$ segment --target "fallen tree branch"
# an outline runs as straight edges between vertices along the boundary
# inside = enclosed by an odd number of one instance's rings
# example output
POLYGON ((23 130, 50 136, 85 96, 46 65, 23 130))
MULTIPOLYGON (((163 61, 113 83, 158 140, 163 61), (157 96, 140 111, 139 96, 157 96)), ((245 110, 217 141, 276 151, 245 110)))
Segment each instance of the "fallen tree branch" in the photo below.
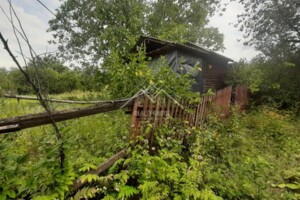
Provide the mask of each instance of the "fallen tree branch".
POLYGON ((65 110, 57 111, 53 111, 51 114, 51 120, 49 117, 49 113, 47 112, 39 113, 35 114, 31 114, 20 116, 10 118, 0 119, 0 133, 6 133, 10 132, 17 131, 28 128, 38 126, 52 123, 53 121, 57 122, 88 116, 100 113, 107 112, 115 110, 122 108, 126 103, 126 107, 130 107, 133 103, 132 99, 122 99, 124 100, 111 101, 107 102, 97 105, 87 107, 75 108, 65 110))
MULTIPOLYGON (((68 100, 52 99, 44 99, 44 101, 59 103, 77 104, 94 104, 105 103, 109 101, 80 101, 68 100)), ((39 100, 38 98, 34 97, 27 96, 17 95, 4 94, 3 97, 8 98, 20 99, 29 100, 39 100)))
MULTIPOLYGON (((104 162, 100 164, 97 168, 98 169, 88 171, 86 174, 94 174, 98 175, 110 168, 116 161, 126 156, 126 152, 124 148, 123 150, 122 150, 116 154, 112 156, 104 162)), ((73 183, 73 184, 74 185, 70 186, 70 190, 71 188, 74 192, 75 191, 81 188, 85 183, 86 182, 82 182, 80 178, 77 178, 73 183)))

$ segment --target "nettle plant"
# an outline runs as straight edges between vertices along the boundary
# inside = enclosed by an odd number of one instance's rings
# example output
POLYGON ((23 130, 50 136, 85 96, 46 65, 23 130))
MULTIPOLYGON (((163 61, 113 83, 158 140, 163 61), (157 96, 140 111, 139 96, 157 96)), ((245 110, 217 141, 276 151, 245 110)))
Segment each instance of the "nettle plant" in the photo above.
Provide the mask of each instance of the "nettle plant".
POLYGON ((202 172, 207 163, 203 161, 203 157, 199 154, 197 149, 190 152, 187 137, 196 129, 172 124, 172 126, 165 126, 155 131, 155 143, 150 145, 148 138, 152 131, 151 125, 147 125, 143 135, 138 137, 136 141, 132 142, 128 150, 128 158, 118 160, 109 171, 108 175, 101 177, 94 175, 84 175, 81 179, 90 183, 90 186, 82 189, 73 197, 74 199, 89 198, 93 197, 107 199, 171 199, 222 199, 216 196, 212 190, 204 184, 203 178, 204 176, 202 172))

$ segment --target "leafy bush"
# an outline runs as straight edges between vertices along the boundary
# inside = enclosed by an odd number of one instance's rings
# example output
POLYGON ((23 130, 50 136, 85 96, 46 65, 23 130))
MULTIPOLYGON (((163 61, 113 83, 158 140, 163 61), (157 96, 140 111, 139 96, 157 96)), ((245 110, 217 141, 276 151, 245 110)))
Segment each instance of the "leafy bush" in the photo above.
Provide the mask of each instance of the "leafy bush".
MULTIPOLYGON (((299 119, 292 117, 291 113, 265 107, 261 107, 246 114, 240 115, 234 113, 228 120, 220 122, 217 118, 211 117, 204 129, 192 128, 174 124, 157 130, 155 143, 152 147, 142 136, 134 147, 131 143, 127 158, 119 160, 105 176, 85 175, 86 170, 93 169, 107 158, 128 144, 128 117, 121 112, 116 112, 59 123, 64 136, 67 160, 64 171, 58 167, 58 153, 57 149, 60 144, 53 135, 50 127, 42 127, 25 130, 16 134, 1 135, 0 171, 1 199, 14 198, 59 199, 71 197, 75 199, 90 198, 123 199, 137 198, 152 199, 206 199, 297 199, 299 195, 299 165, 300 143, 298 135, 300 131, 299 119), (69 187, 78 176, 90 183, 73 195, 69 193, 69 187)), ((37 106, 22 101, 19 108, 9 100, 4 100, 0 105, 2 110, 14 107, 19 111, 22 107, 26 113, 37 106)), ((151 126, 144 130, 144 136, 148 136, 151 126)))
MULTIPOLYGON (((151 146, 148 140, 143 137, 149 134, 150 127, 146 128, 145 135, 139 137, 134 146, 127 151, 129 158, 118 160, 110 170, 107 176, 101 177, 95 177, 90 179, 94 186, 98 191, 97 198, 110 199, 128 199, 132 198, 145 199, 215 199, 222 199, 216 196, 209 186, 203 184, 203 170, 208 164, 203 162, 201 157, 197 156, 190 157, 186 154, 188 150, 183 141, 183 139, 190 130, 187 130, 181 126, 175 126, 172 128, 166 126, 156 131, 156 143, 151 146)), ((75 199, 79 199, 80 195, 83 191, 79 191, 75 199)))
MULTIPOLYGON (((224 122, 220 122, 217 118, 211 117, 204 129, 190 128, 179 125, 166 126, 156 131, 156 142, 153 146, 141 136, 136 145, 131 147, 128 153, 128 158, 117 161, 106 176, 97 176, 89 177, 89 184, 75 195, 74 200, 90 196, 106 199, 242 199, 299 199, 299 147, 300 141, 297 135, 300 129, 299 119, 295 119, 288 113, 281 113, 276 110, 266 107, 262 107, 247 114, 241 115, 234 113, 231 118, 224 122), (87 192, 90 188, 91 192, 87 192)), ((146 137, 152 127, 148 127, 144 133, 146 137)), ((84 174, 83 179, 87 179, 84 174)))
POLYGON ((116 52, 111 55, 111 59, 108 59, 106 65, 110 66, 107 74, 110 78, 108 85, 108 89, 111 93, 113 97, 130 97, 140 90, 146 88, 151 85, 155 85, 155 87, 163 89, 169 94, 186 95, 190 93, 190 89, 192 80, 188 75, 184 75, 180 76, 169 67, 163 57, 155 66, 149 67, 147 59, 143 51, 139 51, 139 52, 135 54, 131 54, 128 61, 124 63, 123 58, 120 58, 116 52))
MULTIPOLYGON (((211 119, 204 130, 198 132, 193 148, 198 148, 208 165, 205 169, 206 178, 206 182, 212 189, 215 193, 225 199, 297 199, 299 195, 296 190, 291 190, 288 188, 280 188, 275 185, 286 182, 284 171, 298 169, 299 155, 300 151, 299 147, 300 141, 298 136, 299 130, 299 119, 293 119, 288 113, 284 114, 273 109, 262 107, 242 117, 238 115, 234 115, 225 123, 221 123, 215 119, 211 119)), ((295 187, 298 182, 293 182, 295 187)))
POLYGON ((273 60, 267 60, 257 57, 259 58, 254 59, 249 63, 242 61, 236 64, 231 68, 231 72, 228 78, 227 83, 231 85, 240 84, 244 84, 248 86, 252 93, 253 98, 257 104, 267 104, 278 108, 285 109, 292 109, 299 114, 300 110, 300 106, 299 102, 300 96, 300 78, 299 80, 300 67, 299 63, 295 61, 295 64, 290 62, 273 60))
MULTIPOLYGON (((43 126, 24 130, 11 134, 4 134, 0 135, 0 199, 9 199, 13 198, 26 199, 61 199, 65 198, 74 179, 83 173, 79 170, 88 164, 93 165, 97 165, 122 148, 128 141, 128 116, 124 114, 124 111, 117 111, 109 113, 97 115, 58 123, 64 138, 64 144, 66 159, 64 170, 60 169, 58 151, 61 141, 56 140, 51 126, 43 126)), ((0 104, 0 118, 5 117, 28 113, 37 112, 43 110, 34 102, 22 101, 18 104, 16 100, 1 99, 0 104)), ((60 109, 68 107, 65 105, 53 104, 60 109)))

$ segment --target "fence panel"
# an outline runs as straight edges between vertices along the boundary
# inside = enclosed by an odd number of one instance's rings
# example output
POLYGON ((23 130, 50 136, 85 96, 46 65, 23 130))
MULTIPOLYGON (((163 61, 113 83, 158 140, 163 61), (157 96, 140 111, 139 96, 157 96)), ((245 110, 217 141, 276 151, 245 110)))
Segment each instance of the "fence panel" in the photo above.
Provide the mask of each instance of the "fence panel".
POLYGON ((150 145, 154 142, 154 137, 155 128, 159 127, 169 120, 166 120, 170 117, 189 126, 202 127, 209 114, 213 113, 217 114, 220 118, 224 118, 229 116, 232 90, 232 87, 228 87, 218 91, 213 95, 208 95, 202 96, 199 103, 190 103, 188 99, 182 99, 177 101, 167 96, 165 97, 159 96, 155 98, 152 96, 150 101, 146 95, 138 98, 140 100, 136 100, 132 108, 131 125, 131 133, 136 138, 139 133, 137 133, 137 130, 142 131, 145 127, 141 127, 148 123, 152 124, 152 129, 150 132, 150 145))
POLYGON ((232 87, 230 86, 216 92, 216 95, 213 96, 213 100, 212 105, 213 103, 213 108, 216 114, 221 118, 225 118, 229 116, 230 110, 231 97, 232 91, 232 87))
POLYGON ((236 108, 240 111, 245 111, 248 105, 249 97, 249 92, 247 87, 245 86, 239 85, 235 87, 235 95, 234 104, 236 108))

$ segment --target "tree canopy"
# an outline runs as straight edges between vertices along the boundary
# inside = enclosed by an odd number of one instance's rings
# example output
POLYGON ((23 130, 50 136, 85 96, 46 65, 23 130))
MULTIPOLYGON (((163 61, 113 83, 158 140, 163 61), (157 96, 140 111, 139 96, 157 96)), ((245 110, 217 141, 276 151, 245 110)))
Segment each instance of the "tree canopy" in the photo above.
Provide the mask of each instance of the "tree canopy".
POLYGON ((100 0, 96 1, 84 0, 66 0, 57 10, 57 14, 55 18, 50 21, 50 27, 49 31, 53 32, 54 39, 52 42, 58 43, 61 54, 64 58, 81 61, 81 63, 96 63, 102 60, 114 50, 123 56, 127 54, 134 44, 140 35, 149 35, 163 39, 173 40, 179 42, 189 41, 194 42, 214 50, 219 50, 223 49, 223 35, 215 28, 206 26, 208 22, 207 16, 216 10, 216 6, 219 0, 155 0, 126 0, 122 1, 114 0, 100 0))
POLYGON ((242 0, 233 0, 237 1, 244 6, 245 12, 241 15, 239 15, 239 26, 240 30, 245 32, 246 44, 254 46, 261 51, 267 56, 275 56, 286 57, 293 53, 299 52, 300 48, 300 2, 297 0, 270 0, 264 1, 242 0))

